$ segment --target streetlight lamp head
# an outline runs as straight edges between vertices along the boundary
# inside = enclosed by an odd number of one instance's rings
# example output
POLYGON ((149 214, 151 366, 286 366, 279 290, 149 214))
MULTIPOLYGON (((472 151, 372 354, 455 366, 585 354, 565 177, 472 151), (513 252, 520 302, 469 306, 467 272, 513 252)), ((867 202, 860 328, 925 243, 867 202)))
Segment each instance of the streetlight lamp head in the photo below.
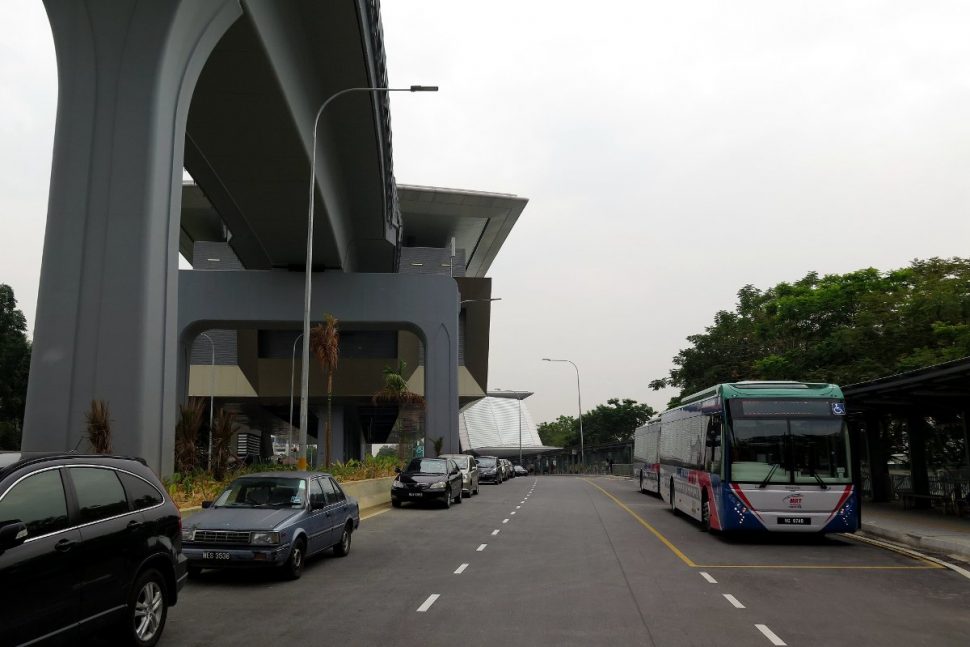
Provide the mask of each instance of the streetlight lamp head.
POLYGON ((410 92, 437 92, 440 88, 437 86, 410 85, 410 92))

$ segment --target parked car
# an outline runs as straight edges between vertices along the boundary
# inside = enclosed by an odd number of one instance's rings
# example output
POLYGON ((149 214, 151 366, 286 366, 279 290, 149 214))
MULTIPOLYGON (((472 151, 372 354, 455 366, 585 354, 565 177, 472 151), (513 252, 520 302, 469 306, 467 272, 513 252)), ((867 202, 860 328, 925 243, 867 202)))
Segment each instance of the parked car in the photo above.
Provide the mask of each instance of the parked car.
POLYGON ((321 472, 283 472, 277 471, 246 475, 235 479, 213 502, 204 502, 202 511, 190 517, 182 533, 183 549, 189 561, 189 575, 198 575, 203 568, 277 567, 281 575, 289 579, 300 578, 306 558, 332 548, 335 555, 343 557, 349 554, 353 532, 360 526, 358 501, 347 496, 330 474, 321 472))
POLYGON ((504 479, 503 475, 503 471, 499 463, 499 459, 494 456, 478 456, 477 460, 480 473, 480 482, 487 483, 501 484, 504 479))
POLYGON ((41 639, 76 644, 108 627, 118 632, 121 642, 142 647, 156 645, 164 630, 168 608, 175 605, 186 577, 186 562, 181 550, 180 513, 158 479, 141 459, 114 456, 53 453, 0 452, 0 644, 21 644, 41 639))
POLYGON ((528 470, 520 465, 513 465, 513 469, 516 476, 528 476, 528 470))
POLYGON ((479 494, 480 474, 478 464, 474 457, 463 454, 442 454, 439 458, 451 458, 457 463, 462 475, 462 495, 468 497, 479 494))
POLYGON ((504 479, 508 480, 515 477, 511 462, 507 459, 502 458, 504 459, 500 459, 504 475, 504 479))
POLYGON ((392 483, 391 502, 394 507, 401 507, 404 501, 418 502, 425 501, 435 501, 443 503, 445 508, 449 508, 452 503, 462 503, 462 474, 456 462, 449 458, 413 458, 403 471, 396 467, 397 476, 392 483))

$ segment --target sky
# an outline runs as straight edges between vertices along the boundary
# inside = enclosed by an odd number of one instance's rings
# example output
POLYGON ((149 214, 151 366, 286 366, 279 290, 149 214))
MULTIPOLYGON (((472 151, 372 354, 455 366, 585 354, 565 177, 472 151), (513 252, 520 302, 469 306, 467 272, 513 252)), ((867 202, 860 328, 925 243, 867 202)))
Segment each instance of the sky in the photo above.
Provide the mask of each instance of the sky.
MULTIPOLYGON (((609 3, 524 0, 383 0, 382 11, 390 85, 435 84, 439 94, 393 94, 391 113, 397 182, 517 194, 530 200, 491 268, 493 297, 489 388, 534 391, 527 404, 537 422, 578 413, 576 374, 568 364, 541 362, 542 357, 571 359, 579 367, 584 411, 615 397, 636 399, 661 410, 673 392, 648 390, 650 380, 666 376, 687 335, 702 332, 719 309, 733 309, 737 290, 748 283, 763 289, 816 271, 823 275, 870 267, 886 270, 905 266, 914 258, 970 256, 970 2, 620 1, 609 3)), ((11 284, 32 329, 46 213, 57 90, 56 65, 47 19, 39 2, 4 0, 0 5, 0 282, 11 284)))

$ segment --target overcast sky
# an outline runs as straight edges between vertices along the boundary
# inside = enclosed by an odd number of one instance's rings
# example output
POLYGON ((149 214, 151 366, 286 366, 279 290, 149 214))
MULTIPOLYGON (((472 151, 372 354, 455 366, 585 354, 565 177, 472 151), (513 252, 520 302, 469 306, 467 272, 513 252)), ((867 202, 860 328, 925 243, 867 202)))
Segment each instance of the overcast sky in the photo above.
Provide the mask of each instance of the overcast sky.
MULTIPOLYGON (((703 330, 718 309, 732 308, 738 288, 749 283, 763 288, 813 272, 839 273, 870 266, 885 270, 931 256, 970 256, 970 2, 792 2, 788 1, 626 2, 384 0, 382 10, 391 85, 438 84, 440 94, 392 96, 392 127, 398 182, 518 194, 531 200, 491 268, 493 296, 489 387, 535 391, 528 404, 537 422, 576 412, 575 374, 569 365, 543 363, 541 357, 569 358, 580 366, 584 410, 615 397, 629 397, 661 409, 671 394, 647 389, 648 381, 666 375, 686 336, 703 330)), ((41 3, 4 0, 0 10, 0 281, 11 284, 32 328, 43 239, 56 99, 56 68, 49 27, 41 3)))

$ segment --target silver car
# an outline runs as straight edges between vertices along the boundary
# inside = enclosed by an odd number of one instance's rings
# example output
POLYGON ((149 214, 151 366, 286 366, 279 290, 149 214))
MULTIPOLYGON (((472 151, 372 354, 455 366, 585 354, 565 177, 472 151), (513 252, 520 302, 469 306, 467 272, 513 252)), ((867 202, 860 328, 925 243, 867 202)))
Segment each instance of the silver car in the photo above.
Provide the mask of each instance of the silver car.
POLYGON ((460 469, 462 477, 462 496, 467 497, 479 494, 479 487, 480 473, 478 468, 478 464, 474 457, 463 454, 442 454, 440 458, 451 458, 457 463, 460 469))

